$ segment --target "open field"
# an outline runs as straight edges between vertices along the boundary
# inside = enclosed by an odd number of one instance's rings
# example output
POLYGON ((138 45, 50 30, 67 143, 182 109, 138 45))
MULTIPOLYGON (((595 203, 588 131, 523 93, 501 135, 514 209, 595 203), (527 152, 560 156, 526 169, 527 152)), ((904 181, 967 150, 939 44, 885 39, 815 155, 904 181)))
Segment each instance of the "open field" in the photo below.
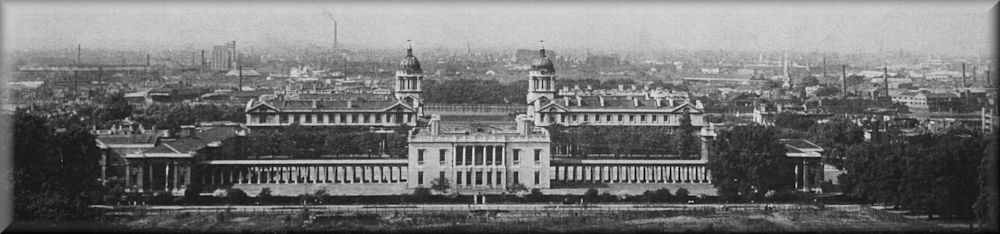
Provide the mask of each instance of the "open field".
POLYGON ((507 232, 541 231, 546 232, 597 231, 604 232, 697 231, 767 232, 834 231, 967 231, 967 227, 943 225, 928 221, 909 219, 897 214, 855 205, 820 208, 804 205, 779 205, 768 208, 758 205, 686 205, 670 204, 630 205, 602 205, 583 207, 576 205, 539 205, 499 205, 479 206, 471 205, 322 206, 305 209, 301 206, 241 207, 225 207, 161 207, 156 209, 122 210, 108 213, 107 224, 121 230, 151 231, 164 230, 225 232, 340 231, 387 231, 470 232, 474 231, 507 232))

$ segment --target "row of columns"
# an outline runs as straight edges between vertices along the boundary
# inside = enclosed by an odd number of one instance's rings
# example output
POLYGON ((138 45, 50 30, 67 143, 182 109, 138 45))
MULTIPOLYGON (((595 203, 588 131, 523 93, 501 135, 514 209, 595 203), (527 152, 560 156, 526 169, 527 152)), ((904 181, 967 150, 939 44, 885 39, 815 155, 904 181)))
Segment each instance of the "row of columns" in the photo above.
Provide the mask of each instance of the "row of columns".
POLYGON ((554 91, 551 80, 550 78, 542 77, 532 77, 531 80, 531 87, 528 87, 532 90, 541 90, 554 91))
POLYGON ((703 166, 670 165, 664 166, 615 165, 611 166, 557 166, 553 167, 554 176, 550 179, 554 181, 569 182, 599 182, 622 183, 710 183, 711 173, 703 166))
POLYGON ((809 160, 801 160, 795 164, 795 170, 796 177, 795 182, 795 188, 799 189, 803 191, 808 191, 815 187, 817 183, 813 183, 815 175, 812 175, 810 171, 813 169, 814 165, 819 165, 810 162, 809 160))
POLYGON ((190 184, 191 174, 190 165, 183 163, 175 162, 151 163, 147 162, 145 163, 126 163, 125 168, 125 184, 128 189, 132 191, 144 192, 155 191, 178 191, 190 184), (162 173, 162 177, 155 176, 162 173))
POLYGON ((487 188, 502 187, 507 183, 507 179, 504 176, 504 172, 501 170, 490 169, 488 170, 479 170, 457 171, 455 173, 455 186, 466 188, 483 187, 487 188))
POLYGON ((678 116, 673 119, 669 119, 673 114, 572 114, 550 113, 542 113, 542 120, 546 122, 565 124, 576 124, 589 123, 593 124, 602 123, 614 124, 627 123, 641 123, 667 125, 676 124, 678 116), (621 116, 621 120, 618 120, 619 116, 621 116))
POLYGON ((377 166, 369 165, 347 166, 319 165, 267 165, 265 166, 210 166, 202 177, 202 183, 207 184, 279 184, 320 183, 396 183, 407 182, 407 166, 377 166))
POLYGON ((404 113, 400 115, 393 113, 360 113, 338 114, 270 114, 263 113, 261 114, 248 114, 248 122, 252 124, 272 124, 276 123, 281 124, 296 122, 304 124, 339 124, 348 125, 355 124, 360 125, 389 123, 410 123, 414 121, 413 118, 414 114, 410 113, 404 113), (280 118, 283 115, 287 116, 286 121, 282 122, 280 118), (306 122, 306 115, 310 115, 310 121, 306 122))
POLYGON ((505 152, 503 146, 494 146, 487 145, 483 146, 455 146, 455 166, 479 166, 504 165, 505 161, 505 152))
POLYGON ((397 77, 397 82, 396 89, 397 91, 406 90, 419 90, 421 89, 420 80, 418 77, 397 77))

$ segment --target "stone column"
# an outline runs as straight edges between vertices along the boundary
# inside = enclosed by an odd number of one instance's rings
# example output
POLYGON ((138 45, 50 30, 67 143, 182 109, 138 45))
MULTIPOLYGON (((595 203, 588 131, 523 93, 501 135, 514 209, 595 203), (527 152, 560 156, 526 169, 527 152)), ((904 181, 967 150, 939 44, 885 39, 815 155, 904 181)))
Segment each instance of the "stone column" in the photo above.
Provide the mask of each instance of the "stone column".
POLYGON ((800 171, 801 165, 801 163, 796 163, 795 168, 795 176, 796 176, 794 188, 802 188, 800 185, 799 178, 801 175, 800 171))
POLYGON ((132 175, 131 172, 131 166, 129 162, 127 160, 125 163, 125 187, 130 189, 132 185, 131 180, 132 175))
POLYGON ((144 164, 138 164, 138 168, 137 185, 139 193, 144 191, 144 186, 145 174, 145 170, 146 168, 144 164))
POLYGON ((177 191, 175 190, 179 189, 179 169, 177 163, 178 162, 172 162, 173 172, 174 170, 173 177, 173 181, 172 190, 177 191))
POLYGON ((805 191, 810 191, 809 171, 809 162, 808 162, 804 159, 803 158, 803 163, 802 167, 803 167, 802 179, 803 183, 802 183, 804 192, 805 191))

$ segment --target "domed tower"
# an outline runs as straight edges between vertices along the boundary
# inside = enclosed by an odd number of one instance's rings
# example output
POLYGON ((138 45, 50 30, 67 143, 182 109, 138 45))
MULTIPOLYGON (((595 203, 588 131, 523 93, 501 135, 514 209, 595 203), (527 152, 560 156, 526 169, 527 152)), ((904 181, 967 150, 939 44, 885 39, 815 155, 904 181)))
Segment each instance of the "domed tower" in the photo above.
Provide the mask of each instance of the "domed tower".
POLYGON ((422 102, 421 95, 422 92, 421 85, 423 77, 423 72, 419 60, 412 54, 412 46, 408 42, 407 54, 400 62, 400 66, 396 73, 395 91, 394 94, 397 99, 405 103, 414 107, 419 107, 422 102))
POLYGON ((527 96, 527 100, 528 104, 535 104, 538 100, 543 99, 550 101, 554 99, 557 93, 554 82, 556 77, 553 63, 546 55, 543 44, 540 50, 540 57, 535 59, 532 63, 529 73, 529 88, 527 96))

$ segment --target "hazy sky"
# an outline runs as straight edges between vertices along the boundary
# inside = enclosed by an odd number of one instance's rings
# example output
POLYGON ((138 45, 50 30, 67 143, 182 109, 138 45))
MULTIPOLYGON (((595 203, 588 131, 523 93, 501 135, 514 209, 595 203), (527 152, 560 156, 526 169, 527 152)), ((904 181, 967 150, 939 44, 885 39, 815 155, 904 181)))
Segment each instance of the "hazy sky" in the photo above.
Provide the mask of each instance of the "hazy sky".
POLYGON ((304 43, 333 45, 333 23, 323 12, 330 12, 339 23, 339 42, 347 47, 403 47, 407 39, 414 40, 414 46, 464 48, 468 42, 475 48, 536 48, 539 40, 544 38, 547 47, 555 50, 578 49, 611 50, 647 47, 657 49, 709 49, 831 51, 875 51, 879 49, 956 54, 971 54, 992 50, 993 22, 987 13, 997 1, 873 2, 841 2, 837 3, 782 1, 716 2, 705 3, 693 2, 548 2, 540 1, 463 3, 457 2, 406 3, 402 2, 215 2, 35 2, 5 1, 3 5, 3 35, 7 48, 70 48, 81 42, 86 47, 114 47, 160 49, 188 47, 203 48, 233 40, 245 45, 259 46, 304 43))

